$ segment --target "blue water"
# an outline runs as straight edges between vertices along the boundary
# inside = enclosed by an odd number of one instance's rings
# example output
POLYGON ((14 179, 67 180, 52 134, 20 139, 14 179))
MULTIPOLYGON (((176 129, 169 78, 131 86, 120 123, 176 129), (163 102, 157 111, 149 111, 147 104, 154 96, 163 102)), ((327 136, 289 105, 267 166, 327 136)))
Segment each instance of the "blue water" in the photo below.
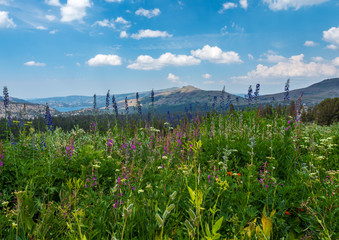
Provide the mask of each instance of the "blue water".
POLYGON ((86 108, 87 107, 55 107, 53 108, 61 112, 66 112, 78 110, 86 108))

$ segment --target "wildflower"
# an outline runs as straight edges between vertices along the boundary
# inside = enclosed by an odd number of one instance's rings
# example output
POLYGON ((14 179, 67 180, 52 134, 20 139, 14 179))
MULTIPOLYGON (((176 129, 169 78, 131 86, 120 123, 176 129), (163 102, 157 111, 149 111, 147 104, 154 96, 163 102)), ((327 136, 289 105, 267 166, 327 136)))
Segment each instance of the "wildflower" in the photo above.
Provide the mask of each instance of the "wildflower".
POLYGON ((112 139, 108 139, 107 143, 107 147, 112 147, 113 145, 113 140, 112 139))
POLYGON ((125 107, 126 115, 128 115, 129 111, 128 104, 128 100, 126 95, 125 100, 125 107))
POLYGON ((240 177, 241 177, 241 174, 240 173, 236 174, 240 177))
POLYGON ((252 95, 253 89, 252 91, 252 87, 250 84, 248 91, 247 97, 249 105, 250 104, 251 104, 253 96, 252 95))
POLYGON ((285 85, 284 100, 288 102, 289 100, 289 87, 290 79, 288 79, 285 85))
POLYGON ((108 90, 106 97, 106 110, 108 110, 110 101, 110 90, 108 90))
POLYGON ((96 98, 96 94, 94 94, 93 97, 93 108, 96 109, 97 105, 96 98))
POLYGON ((287 215, 291 215, 291 213, 289 211, 285 210, 285 214, 287 215))
POLYGON ((143 189, 139 189, 138 192, 139 193, 143 193, 145 191, 143 189))
POLYGON ((208 175, 209 184, 211 182, 210 177, 210 175, 208 175))
POLYGON ((117 105, 114 94, 112 97, 112 101, 113 109, 116 115, 117 118, 118 116, 118 110, 117 105))
POLYGON ((228 172, 227 175, 230 176, 232 175, 232 172, 228 172))
POLYGON ((50 113, 50 109, 49 108, 48 103, 46 103, 45 117, 45 121, 47 125, 48 129, 49 130, 53 132, 53 127, 52 118, 50 113))
POLYGON ((260 85, 260 84, 256 84, 256 89, 254 93, 254 98, 256 102, 259 95, 260 85))
POLYGON ((9 98, 8 89, 5 85, 3 89, 3 93, 4 97, 3 98, 5 110, 7 110, 9 106, 9 98))

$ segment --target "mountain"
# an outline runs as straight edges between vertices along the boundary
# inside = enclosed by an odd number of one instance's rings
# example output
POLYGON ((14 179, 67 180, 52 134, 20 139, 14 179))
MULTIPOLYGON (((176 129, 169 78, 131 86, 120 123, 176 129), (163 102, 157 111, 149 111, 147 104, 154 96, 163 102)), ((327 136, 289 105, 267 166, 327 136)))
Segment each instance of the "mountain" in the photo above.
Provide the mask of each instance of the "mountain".
MULTIPOLYGON (((184 111, 190 108, 194 111, 198 110, 203 111, 213 108, 213 104, 219 107, 222 101, 222 91, 210 91, 202 90, 193 86, 185 86, 181 88, 173 88, 157 90, 153 91, 155 95, 154 106, 157 112, 173 112, 184 111)), ((330 98, 339 97, 339 78, 333 78, 324 80, 308 87, 289 91, 290 100, 296 101, 303 92, 302 103, 311 106, 319 103, 326 98, 330 98)), ((76 110, 67 114, 89 114, 93 112, 93 96, 73 96, 44 98, 42 99, 31 99, 28 101, 37 104, 41 104, 41 107, 36 107, 35 114, 39 111, 44 112, 46 101, 51 108, 72 110, 76 110)), ((125 94, 118 94, 114 95, 120 111, 124 111, 125 105, 125 99, 127 96, 130 112, 136 111, 136 93, 127 93, 125 94)), ((273 96, 276 104, 280 103, 284 103, 284 92, 275 94, 271 94, 259 96, 258 100, 258 104, 264 104, 271 103, 273 96)), ((245 106, 248 104, 247 99, 225 92, 224 95, 224 104, 229 101, 236 106, 245 106)), ((139 92, 140 101, 144 113, 151 108, 151 91, 139 92)), ((97 95, 97 108, 104 109, 106 104, 106 95, 97 95)), ((110 111, 112 111, 112 95, 110 95, 110 111)), ((27 101, 19 99, 12 99, 20 102, 24 102, 28 105, 27 101)), ((58 111, 52 110, 52 113, 59 114, 58 111)), ((18 104, 17 110, 22 106, 18 104)))
MULTIPOLYGON (((93 96, 82 96, 72 95, 74 96, 58 97, 42 98, 32 99, 28 99, 30 102, 38 104, 44 104, 48 103, 50 107, 62 110, 62 108, 93 108, 93 96)), ((118 103, 119 107, 122 107, 124 103, 126 96, 130 100, 136 98, 136 93, 127 93, 125 94, 114 94, 115 99, 118 103)), ((104 108, 106 105, 106 95, 97 95, 96 100, 97 108, 104 108)), ((146 91, 144 92, 140 92, 139 95, 140 98, 145 98, 150 97, 151 91, 146 91)), ((174 90, 179 88, 168 88, 170 89, 155 90, 155 94, 174 90)), ((110 104, 112 101, 112 94, 110 94, 110 104)))
MULTIPOLYGON (((323 100, 327 98, 332 98, 339 97, 339 78, 334 78, 332 79, 327 79, 320 82, 314 84, 308 87, 294 90, 291 90, 289 94, 291 100, 297 101, 303 92, 303 95, 301 99, 303 103, 309 106, 315 105, 319 103, 323 100)), ((273 97, 279 102, 283 102, 284 98, 284 93, 279 93, 277 94, 264 95, 260 97, 260 101, 264 103, 271 102, 273 97)))

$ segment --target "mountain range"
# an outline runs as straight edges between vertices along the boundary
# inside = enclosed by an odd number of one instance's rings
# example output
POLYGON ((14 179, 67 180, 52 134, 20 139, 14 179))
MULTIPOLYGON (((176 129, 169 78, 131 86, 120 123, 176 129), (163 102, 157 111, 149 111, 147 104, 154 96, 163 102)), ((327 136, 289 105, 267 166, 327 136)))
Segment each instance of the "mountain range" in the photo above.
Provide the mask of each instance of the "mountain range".
MULTIPOLYGON (((185 86, 181 88, 173 88, 158 90, 154 90, 154 108, 159 112, 172 111, 170 112, 183 111, 191 107, 194 111, 198 108, 202 110, 206 110, 216 104, 219 106, 222 101, 236 105, 243 106, 249 104, 246 98, 225 92, 219 91, 212 91, 202 90, 193 86, 185 86)), ((39 112, 43 111, 45 104, 48 103, 53 114, 60 114, 66 110, 74 110, 67 114, 80 114, 84 112, 90 113, 93 109, 93 96, 75 96, 28 99, 26 100, 16 98, 10 98, 13 114, 18 113, 24 104, 30 111, 31 116, 39 112)), ((302 94, 302 103, 308 106, 312 106, 319 103, 326 98, 330 98, 339 97, 339 78, 333 78, 321 81, 305 88, 291 90, 289 93, 290 100, 296 101, 302 94)), ((136 93, 126 93, 124 94, 118 94, 114 95, 117 102, 119 111, 123 111, 125 106, 125 98, 127 97, 129 106, 131 110, 135 109, 136 103, 136 93)), ((284 102, 284 92, 275 94, 271 94, 259 96, 257 100, 258 104, 264 104, 271 103, 274 98, 276 104, 284 102)), ((150 108, 151 102, 151 91, 139 92, 139 99, 143 109, 150 108)), ((106 105, 106 95, 96 95, 96 106, 100 109, 104 109, 106 105)), ((0 118, 4 113, 3 104, 0 104, 0 118)), ((110 95, 110 104, 109 109, 112 110, 112 95, 110 95)))

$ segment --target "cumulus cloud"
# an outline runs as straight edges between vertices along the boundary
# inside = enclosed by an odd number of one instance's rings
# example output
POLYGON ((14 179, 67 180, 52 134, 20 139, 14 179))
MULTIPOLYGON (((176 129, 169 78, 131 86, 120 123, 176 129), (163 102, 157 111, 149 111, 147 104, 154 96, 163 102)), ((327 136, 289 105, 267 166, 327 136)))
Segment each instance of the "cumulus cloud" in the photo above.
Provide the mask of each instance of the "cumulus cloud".
POLYGON ((329 64, 313 62, 306 63, 304 60, 304 54, 299 54, 301 55, 291 56, 288 61, 280 62, 270 67, 261 64, 257 65, 256 69, 250 72, 245 76, 233 77, 233 79, 243 80, 258 79, 281 78, 306 77, 329 77, 338 75, 339 71, 333 64, 329 64))
POLYGON ((130 24, 130 22, 126 20, 122 17, 117 17, 115 21, 117 23, 126 24, 124 25, 130 24))
POLYGON ((60 10, 61 10, 61 17, 62 15, 61 21, 64 22, 71 22, 76 20, 81 21, 86 15, 86 8, 91 7, 91 5, 90 0, 67 0, 67 4, 62 6, 60 10))
POLYGON ((324 60, 324 58, 319 56, 315 57, 312 57, 311 60, 315 62, 323 62, 324 60))
POLYGON ((122 62, 121 57, 120 57, 117 55, 109 55, 99 54, 95 56, 95 57, 88 60, 87 63, 90 66, 115 66, 122 65, 122 62))
POLYGON ((120 34, 120 38, 128 38, 128 33, 125 31, 121 31, 120 34))
POLYGON ((323 31, 323 40, 329 43, 331 44, 327 46, 327 48, 336 50, 337 49, 339 48, 339 27, 333 27, 326 31, 323 31))
POLYGON ((144 38, 156 38, 160 37, 164 38, 166 37, 170 37, 174 36, 172 34, 168 34, 167 31, 162 31, 146 29, 147 30, 139 30, 138 33, 132 34, 131 37, 138 40, 144 38))
POLYGON ((201 76, 206 79, 210 79, 212 77, 211 74, 206 73, 201 76))
POLYGON ((51 6, 55 6, 60 7, 62 6, 59 0, 45 0, 45 3, 51 6))
POLYGON ((192 50, 191 52, 192 56, 215 63, 223 63, 227 64, 236 63, 241 63, 242 61, 237 53, 233 51, 223 52, 220 48, 216 46, 212 47, 208 45, 205 45, 202 49, 192 50))
POLYGON ((269 53, 264 53, 261 58, 257 59, 260 61, 263 61, 271 63, 275 63, 287 61, 287 58, 284 57, 276 54, 275 52, 271 51, 267 52, 269 53))
POLYGON ((237 4, 231 2, 227 2, 222 4, 222 9, 219 10, 219 13, 223 13, 224 11, 229 9, 236 8, 237 6, 237 4))
POLYGON ((43 67, 47 65, 44 63, 37 62, 33 61, 29 61, 23 64, 26 66, 30 66, 43 67))
POLYGON ((36 29, 41 30, 47 30, 47 28, 43 26, 37 26, 36 29))
POLYGON ((52 29, 49 33, 53 35, 57 33, 59 30, 55 29, 53 31, 52 29))
POLYGON ((97 21, 92 25, 97 25, 101 27, 104 27, 113 28, 114 30, 115 26, 113 18, 112 20, 104 19, 105 20, 97 21))
POLYGON ((175 74, 169 73, 167 79, 170 80, 170 81, 175 83, 178 82, 179 78, 180 77, 173 75, 175 74))
POLYGON ((253 58, 255 57, 251 54, 248 54, 248 58, 251 60, 255 59, 253 58))
POLYGON ((327 45, 326 48, 329 49, 334 50, 338 50, 339 48, 339 47, 333 44, 329 44, 331 45, 327 45))
POLYGON ((159 70, 167 66, 187 66, 196 65, 200 64, 200 60, 193 57, 194 56, 180 55, 176 55, 168 52, 164 54, 163 54, 157 59, 155 59, 148 55, 141 55, 137 58, 135 62, 127 66, 127 68, 131 69, 142 70, 159 70))
POLYGON ((313 41, 305 41, 304 46, 310 47, 314 47, 318 45, 319 44, 313 41))
POLYGON ((263 0, 264 3, 268 4, 269 8, 274 11, 285 10, 290 9, 288 8, 293 8, 296 10, 300 9, 301 7, 308 6, 317 5, 328 1, 330 0, 263 0))
POLYGON ((136 15, 143 16, 149 18, 150 18, 160 15, 161 12, 160 9, 156 8, 148 10, 141 8, 139 8, 135 13, 136 15))
POLYGON ((242 8, 246 10, 248 6, 248 4, 247 0, 239 0, 239 3, 242 8))
POLYGON ((339 67, 339 57, 336 57, 336 58, 332 60, 332 64, 339 67))
POLYGON ((0 5, 3 5, 8 6, 9 4, 10 3, 6 0, 0 0, 0 5))
POLYGON ((15 28, 16 26, 16 24, 14 23, 12 18, 9 18, 8 13, 7 11, 0 11, 0 28, 15 28))
POLYGON ((45 15, 45 17, 48 21, 52 21, 56 20, 56 16, 52 15, 45 15))

